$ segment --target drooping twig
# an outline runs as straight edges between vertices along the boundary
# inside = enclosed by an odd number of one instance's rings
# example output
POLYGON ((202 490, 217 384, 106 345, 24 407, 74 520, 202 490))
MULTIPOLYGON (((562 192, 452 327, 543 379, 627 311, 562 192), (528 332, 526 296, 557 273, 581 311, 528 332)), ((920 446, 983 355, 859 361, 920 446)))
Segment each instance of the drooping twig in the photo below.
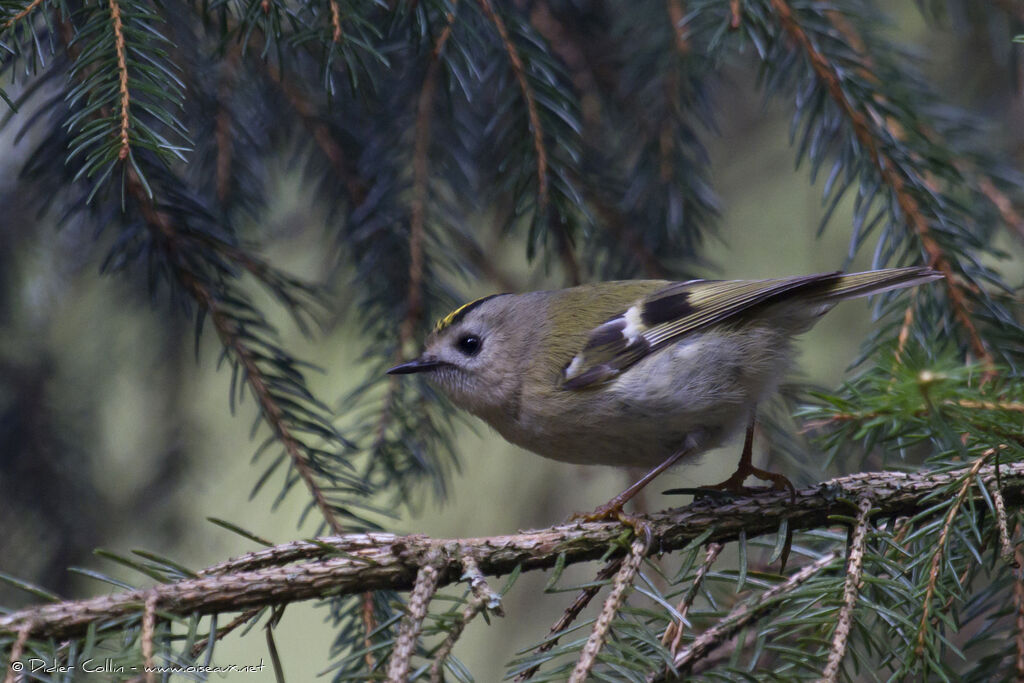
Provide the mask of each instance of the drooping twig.
POLYGON ((964 475, 962 484, 948 511, 931 558, 929 576, 924 597, 922 603, 922 616, 920 621, 915 650, 915 655, 919 658, 923 656, 925 648, 925 643, 932 601, 936 588, 946 544, 958 511, 965 500, 975 478, 989 456, 997 452, 994 448, 988 450, 976 459, 969 471, 964 475))
POLYGON ((24 669, 19 667, 19 663, 23 655, 29 637, 33 629, 32 623, 26 623, 18 630, 16 639, 9 654, 7 671, 5 676, 4 683, 14 683, 21 677, 17 674, 24 669))
POLYGON ((635 577, 648 550, 648 546, 640 537, 632 542, 629 555, 623 562, 612 583, 612 589, 605 601, 586 643, 581 651, 579 659, 569 679, 569 683, 584 683, 588 676, 606 639, 612 623, 620 608, 628 590, 632 587, 635 577))
POLYGON ((232 113, 228 104, 233 92, 242 47, 236 44, 229 48, 218 69, 218 79, 214 137, 216 153, 215 174, 216 195, 219 202, 225 203, 228 198, 233 177, 232 170, 235 140, 232 129, 232 113))
MULTIPOLYGON (((540 216, 546 215, 549 203, 549 171, 548 152, 544 138, 544 130, 541 123, 536 97, 526 77, 526 69, 518 49, 513 41, 503 20, 495 10, 490 0, 478 0, 485 16, 495 27, 508 58, 526 106, 528 119, 533 138, 534 152, 536 159, 537 197, 536 213, 540 216)), ((570 237, 561 228, 557 228, 557 248, 569 281, 575 285, 581 282, 580 267, 573 252, 570 237)))
POLYGON ((342 34, 341 15, 340 9, 337 0, 329 0, 330 13, 332 30, 332 42, 336 44, 340 42, 342 34))
POLYGON ((280 71, 270 60, 261 62, 268 74, 270 80, 278 86, 300 118, 321 152, 341 179, 348 196, 356 206, 363 204, 369 192, 369 188, 356 173, 342 146, 333 136, 328 126, 318 117, 316 108, 302 90, 297 87, 291 79, 284 78, 280 71))
POLYGON ((406 312, 399 329, 399 352, 412 340, 422 316, 425 223, 429 174, 429 160, 430 126, 432 118, 433 100, 440 68, 440 56, 452 32, 455 16, 450 12, 447 16, 447 23, 435 43, 430 55, 426 73, 417 102, 417 112, 414 130, 414 146, 412 163, 413 173, 412 199, 410 209, 408 282, 406 301, 406 312))
POLYGON ((6 31, 19 21, 31 13, 35 9, 42 4, 43 0, 32 0, 21 10, 7 20, 0 29, 0 31, 6 31))
POLYGON ((897 338, 897 347, 894 354, 896 362, 900 363, 902 359, 902 355, 910 336, 910 332, 914 317, 914 299, 912 298, 910 303, 906 307, 903 320, 897 338))
POLYGON ((771 612, 777 605, 776 598, 792 591, 838 559, 835 552, 827 554, 796 572, 785 581, 760 594, 753 603, 740 603, 724 618, 712 627, 704 631, 686 648, 676 655, 672 663, 678 671, 684 672, 696 662, 706 656, 713 649, 747 625, 771 612))
POLYGON ((1012 563, 1014 559, 1014 553, 1015 549, 1010 537, 1009 528, 1009 522, 1004 499, 998 484, 998 480, 986 480, 984 484, 988 490, 992 499, 999 536, 1001 557, 1005 562, 1012 563))
POLYGON ((130 151, 129 129, 130 125, 130 103, 129 82, 127 62, 127 51, 125 42, 124 29, 121 16, 120 6, 117 0, 109 0, 111 19, 117 62, 120 102, 120 110, 119 114, 120 122, 120 147, 118 153, 118 158, 123 161, 128 158, 130 151))
POLYGON ((852 539, 849 546, 846 569, 846 578, 843 594, 843 603, 839 613, 826 666, 819 683, 833 683, 838 680, 841 664, 846 652, 848 639, 853 623, 853 615, 859 593, 867 533, 870 523, 869 516, 872 506, 872 501, 868 496, 860 500, 852 539))
POLYGON ((666 10, 670 20, 675 49, 679 56, 685 56, 689 54, 690 50, 690 45, 687 27, 683 23, 686 13, 682 0, 666 0, 666 10))
POLYGON ((397 640, 388 663, 387 682, 392 683, 403 683, 407 680, 412 657, 414 653, 423 622, 428 612, 429 604, 438 586, 438 569, 428 562, 419 569, 413 589, 407 606, 408 612, 402 622, 397 640))
POLYGON ((463 579, 468 581, 473 595, 464 609, 457 621, 452 624, 445 639, 434 654, 434 658, 430 670, 430 683, 441 683, 443 676, 444 665, 456 642, 472 619, 481 612, 488 610, 502 617, 503 613, 501 606, 500 596, 491 589, 473 557, 465 556, 463 560, 463 579))
POLYGON ((683 630, 683 624, 688 612, 700 590, 707 574, 724 547, 721 543, 710 543, 707 547, 704 560, 695 575, 690 587, 685 593, 676 610, 680 619, 669 624, 662 636, 661 643, 669 647, 670 652, 674 654, 679 652, 683 630))
MULTIPOLYGON (((252 566, 256 568, 210 573, 198 572, 196 577, 94 598, 35 606, 0 616, 0 633, 14 635, 27 627, 36 638, 65 638, 83 634, 90 624, 102 624, 138 613, 151 591, 156 593, 161 614, 185 616, 223 612, 382 589, 410 590, 420 567, 430 559, 439 573, 439 586, 457 580, 463 555, 474 555, 482 573, 489 576, 508 573, 519 567, 526 571, 553 567, 561 557, 570 564, 602 558, 624 530, 620 522, 588 522, 569 524, 512 535, 481 538, 444 539, 376 533, 323 538, 301 551, 303 560, 264 564, 274 554, 271 548, 219 566, 252 566)), ((871 497, 879 517, 912 516, 934 507, 936 494, 974 475, 984 479, 996 476, 994 466, 971 467, 939 472, 869 472, 845 476, 797 491, 792 498, 789 492, 766 491, 726 501, 703 500, 685 507, 647 516, 654 547, 665 553, 683 547, 711 529, 706 542, 734 541, 742 530, 748 539, 777 532, 781 518, 794 530, 828 526, 838 500, 871 497)), ((1019 505, 1024 499, 1024 463, 1001 464, 1002 493, 1008 504, 1019 505)), ((290 551, 278 553, 281 557, 299 553, 294 544, 286 544, 290 551)), ((969 493, 969 487, 958 501, 962 505, 969 493)))
MULTIPOLYGON (((554 636, 566 630, 586 607, 601 589, 605 582, 618 572, 622 564, 622 558, 614 558, 606 563, 599 571, 594 582, 579 592, 573 602, 566 609, 558 620, 549 628, 549 636, 545 641, 536 651, 539 654, 549 651, 557 645, 559 638, 554 636)), ((521 673, 515 679, 517 683, 531 679, 541 667, 539 663, 532 666, 521 673)))
POLYGON ((129 167, 127 173, 127 191, 138 203, 142 216, 151 232, 172 252, 171 262, 177 264, 174 275, 200 308, 207 312, 224 348, 232 354, 244 371, 244 376, 267 423, 271 427, 313 498, 317 508, 332 531, 341 535, 345 530, 316 480, 309 462, 298 439, 294 436, 284 417, 284 410, 273 397, 270 384, 258 362, 258 355, 238 333, 236 324, 226 312, 210 287, 182 265, 172 253, 178 249, 178 231, 170 216, 156 206, 133 169, 129 167))
POLYGON ((154 592, 145 600, 141 634, 141 648, 144 664, 146 669, 145 674, 146 683, 154 683, 155 679, 154 664, 154 643, 156 620, 156 612, 157 596, 154 592))
MULTIPOLYGON (((214 636, 214 640, 221 640, 239 627, 246 624, 262 612, 263 607, 258 607, 247 610, 243 612, 222 628, 218 628, 214 636)), ((190 653, 193 658, 197 658, 210 644, 209 637, 196 642, 192 647, 190 653)))
MULTIPOLYGON (((1017 566, 1014 572, 1014 581, 1013 592, 1015 624, 1015 643, 1016 647, 1015 668, 1018 680, 1024 680, 1024 553, 1019 546, 1014 549, 1014 559, 1017 566)), ((1020 524, 1015 527, 1015 535, 1020 534, 1020 524)))

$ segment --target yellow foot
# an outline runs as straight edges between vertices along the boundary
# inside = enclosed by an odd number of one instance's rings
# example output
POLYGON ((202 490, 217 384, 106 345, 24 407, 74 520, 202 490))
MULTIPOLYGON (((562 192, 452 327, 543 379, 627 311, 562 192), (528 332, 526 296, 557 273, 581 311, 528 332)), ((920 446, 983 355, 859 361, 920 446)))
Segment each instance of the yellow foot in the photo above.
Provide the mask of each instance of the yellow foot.
POLYGON ((625 513, 623 509, 623 503, 613 499, 589 513, 575 513, 569 517, 569 521, 595 522, 616 520, 633 530, 635 535, 640 538, 650 547, 653 537, 653 533, 647 520, 642 517, 625 513))

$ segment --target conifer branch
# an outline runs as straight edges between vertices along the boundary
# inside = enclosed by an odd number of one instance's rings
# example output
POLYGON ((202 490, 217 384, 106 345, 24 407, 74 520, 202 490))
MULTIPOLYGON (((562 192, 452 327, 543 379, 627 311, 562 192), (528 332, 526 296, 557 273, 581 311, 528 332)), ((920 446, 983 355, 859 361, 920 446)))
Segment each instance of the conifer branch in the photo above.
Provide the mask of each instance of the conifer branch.
POLYGON ((843 603, 839 613, 826 666, 822 674, 821 683, 833 683, 838 680, 842 662, 846 652, 847 644, 853 622, 853 615, 858 597, 860 586, 867 533, 870 525, 869 513, 872 507, 872 499, 865 497, 860 501, 852 538, 849 545, 846 570, 846 577, 843 593, 843 603))
POLYGON ((752 603, 742 602, 736 605, 728 615, 712 627, 704 631, 686 648, 673 658, 673 665, 677 671, 685 673, 698 661, 706 657, 717 647, 745 627, 764 617, 778 607, 778 600, 797 588, 834 562, 838 557, 837 553, 830 552, 797 571, 785 581, 758 595, 752 603))
POLYGON ((1002 559, 1011 565, 1014 561, 1014 546, 1010 539, 1009 524, 1005 501, 999 487, 998 478, 994 481, 988 481, 984 482, 992 500, 997 528, 999 534, 1000 552, 1002 559))
MULTIPOLYGON (((239 627, 245 625, 258 616, 263 612, 264 607, 256 607, 244 611, 222 628, 217 628, 214 638, 215 642, 221 640, 239 627)), ((195 643, 191 649, 190 654, 193 659, 197 658, 201 654, 210 646, 210 639, 203 639, 195 643)))
POLYGON ((4 679, 4 683, 16 683, 23 677, 18 674, 19 669, 14 665, 22 659, 29 638, 33 629, 32 623, 27 623, 18 630, 16 639, 11 649, 8 661, 7 671, 4 679))
POLYGON ((23 19, 44 2, 44 0, 31 0, 25 7, 7 20, 0 29, 0 32, 6 31, 23 19))
POLYGON ((922 604, 922 614, 916 639, 915 654, 920 659, 924 654, 932 601, 938 582, 939 575, 946 545, 954 522, 960 508, 966 499, 968 492, 974 483, 975 479, 989 457, 997 452, 995 448, 988 450, 976 459, 973 465, 963 478, 962 484, 947 513, 934 550, 931 558, 928 582, 922 604))
POLYGON ((629 554, 623 562, 612 583, 612 589, 604 603, 602 609, 582 650, 578 661, 569 679, 569 683, 584 683, 587 679, 607 636, 612 623, 625 598, 627 590, 631 588, 641 564, 649 549, 648 544, 642 539, 638 538, 632 542, 629 554))
MULTIPOLYGON (((1015 650, 1014 667, 1019 681, 1024 679, 1024 553, 1018 544, 1014 550, 1015 569, 1013 573, 1013 583, 1014 631, 1015 650)), ((1019 523, 1015 529, 1015 537, 1021 532, 1019 523)))
POLYGON ((342 34, 341 15, 340 9, 337 0, 329 0, 330 13, 332 29, 332 42, 336 44, 340 42, 342 34))
POLYGON ((154 642, 156 623, 156 613, 157 597, 156 593, 151 593, 145 600, 140 638, 143 661, 146 668, 145 677, 146 683, 154 683, 155 675, 153 670, 154 664, 154 642))
MULTIPOLYGON (((352 534, 260 550, 184 579, 149 588, 84 600, 68 601, 28 608, 0 616, 0 634, 15 634, 28 627, 34 639, 61 638, 82 634, 90 623, 103 623, 138 612, 152 590, 158 597, 158 610, 176 615, 207 614, 383 589, 411 590, 419 569, 430 561, 438 573, 438 588, 458 580, 464 555, 474 556, 483 575, 502 575, 515 569, 534 570, 554 566, 562 555, 567 565, 603 557, 625 529, 620 522, 581 522, 511 535, 464 539, 436 539, 380 533, 352 534)), ((963 505, 971 488, 961 482, 995 477, 995 466, 975 463, 969 468, 915 473, 867 472, 844 476, 796 492, 795 499, 787 492, 766 491, 728 501, 703 500, 682 508, 645 516, 654 538, 651 548, 663 553, 678 549, 712 529, 705 542, 721 543, 735 540, 742 530, 749 539, 776 532, 783 518, 794 531, 830 525, 830 515, 849 506, 843 501, 871 497, 877 517, 914 515, 934 507, 936 494, 960 483, 956 502, 963 505)), ((1024 462, 999 465, 1003 494, 1009 504, 1019 505, 1024 498, 1024 462)))
POLYGON ((273 397, 268 379, 258 362, 256 352, 248 346, 239 334, 236 320, 224 311, 214 292, 192 272, 185 267, 179 253, 178 231, 170 216, 156 206, 133 169, 128 168, 127 191, 137 202, 148 227, 170 252, 175 275, 182 286, 202 310, 208 313, 223 346, 237 361, 244 370, 244 378, 251 389, 263 416, 281 443, 312 497, 317 508, 330 528, 337 534, 344 533, 344 528, 316 480, 302 445, 293 434, 284 417, 284 410, 273 397))
POLYGON ((963 329, 977 358, 986 365, 992 364, 993 359, 975 325, 967 298, 950 264, 949 258, 936 240, 918 202, 907 189, 908 178, 903 175, 914 172, 897 164, 882 151, 882 146, 873 133, 866 114, 853 103, 843 89, 837 69, 815 45, 797 19, 787 0, 770 0, 781 26, 797 45, 804 51, 813 70, 848 120, 858 140, 868 153, 883 180, 890 187, 907 222, 917 235, 922 247, 929 256, 929 265, 943 273, 944 279, 953 313, 963 329))
MULTIPOLYGON (((536 213, 542 216, 546 214, 549 204, 549 170, 548 151, 544 139, 544 130, 542 126, 536 98, 526 76, 526 68, 504 22, 495 10, 490 0, 478 0, 484 14, 496 29, 508 58, 526 106, 530 130, 532 134, 536 164, 537 200, 536 213)), ((557 242, 556 246, 569 282, 574 285, 582 283, 581 270, 573 250, 570 236, 561 227, 557 227, 557 242)))
POLYGON ((512 68, 526 106, 536 160, 536 171, 538 204, 537 209, 540 213, 547 209, 548 202, 548 156, 536 100, 527 80, 524 65, 517 49, 509 34, 504 22, 494 9, 490 0, 478 0, 485 15, 497 31, 512 68))
POLYGON ((455 16, 450 11, 446 18, 446 25, 437 39, 431 52, 425 78, 419 93, 414 131, 413 172, 413 186, 410 213, 409 248, 409 264, 406 312, 399 331, 400 340, 398 348, 400 353, 411 343, 423 314, 424 239, 429 172, 430 127, 433 107, 433 100, 440 68, 440 56, 452 32, 455 16))
POLYGON ((691 48, 688 37, 688 29, 683 23, 686 13, 682 0, 666 0, 666 10, 671 23, 675 49, 679 56, 683 57, 689 54, 691 48))
MULTIPOLYGON (((705 578, 724 547, 722 543, 710 543, 707 547, 704 560, 696 573, 690 586, 676 609, 680 619, 671 622, 662 635, 661 643, 669 648, 670 652, 674 655, 679 654, 682 636, 684 631, 684 622, 690 609, 702 586, 705 578)), ((653 681, 654 673, 648 678, 653 681)))
POLYGON ((428 562, 419 569, 408 604, 408 611, 402 623, 397 641, 388 664, 387 679, 389 683, 403 683, 407 680, 412 656, 415 652, 423 622, 426 617, 429 605, 438 587, 439 576, 437 568, 428 562))
POLYGON ((278 86, 311 135, 316 145, 341 179, 352 202, 357 206, 361 205, 366 199, 368 188, 357 175, 348 159, 344 147, 334 139, 328 126, 318 118, 315 106, 291 80, 284 77, 278 68, 268 61, 265 65, 269 80, 278 86))
POLYGON ((120 100, 120 147, 118 153, 118 158, 123 161, 127 158, 130 152, 129 131, 130 123, 130 102, 129 83, 124 30, 121 18, 120 6, 118 0, 109 0, 110 11, 117 65, 120 100))
MULTIPOLYGON (((554 636, 566 630, 575 620, 602 588, 605 582, 617 573, 622 566, 623 558, 613 558, 600 569, 592 585, 582 589, 572 603, 568 606, 559 619, 549 629, 548 637, 542 645, 536 649, 538 654, 550 651, 558 644, 559 638, 554 636)), ((529 680, 536 674, 541 665, 537 664, 524 670, 514 679, 518 682, 529 680)))
POLYGON ((500 616, 504 616, 500 596, 489 587, 475 560, 467 555, 462 558, 463 572, 462 578, 469 583, 473 594, 460 616, 454 623, 445 639, 434 654, 430 670, 430 683, 439 683, 443 681, 444 666, 455 644, 467 626, 479 613, 488 610, 500 616))
POLYGON ((235 140, 232 134, 232 117, 228 106, 242 50, 237 45, 229 48, 225 59, 219 67, 217 95, 217 108, 214 134, 216 150, 215 178, 217 199, 223 204, 227 200, 231 185, 232 177, 231 170, 235 140))

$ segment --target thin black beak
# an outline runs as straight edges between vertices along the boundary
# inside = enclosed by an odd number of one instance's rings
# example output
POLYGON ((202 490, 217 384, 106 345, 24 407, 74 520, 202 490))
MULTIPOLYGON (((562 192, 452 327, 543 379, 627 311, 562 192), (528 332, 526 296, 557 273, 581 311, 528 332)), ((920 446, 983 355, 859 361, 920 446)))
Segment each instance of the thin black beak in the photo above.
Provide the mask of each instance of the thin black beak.
POLYGON ((422 372, 431 370, 446 364, 442 361, 433 359, 418 358, 401 364, 386 371, 386 374, 408 374, 422 372))

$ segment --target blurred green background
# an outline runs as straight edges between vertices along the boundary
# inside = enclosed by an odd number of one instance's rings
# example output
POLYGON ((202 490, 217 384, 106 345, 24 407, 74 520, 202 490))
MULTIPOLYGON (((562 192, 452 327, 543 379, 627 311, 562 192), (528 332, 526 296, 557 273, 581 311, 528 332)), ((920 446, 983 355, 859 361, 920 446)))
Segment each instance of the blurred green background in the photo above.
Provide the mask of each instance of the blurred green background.
MULTIPOLYGON (((79 263, 76 234, 6 225, 0 231, 0 268, 8 298, 0 304, 0 430, 22 430, 25 448, 38 448, 33 472, 0 471, 5 494, 0 501, 0 569, 74 597, 107 592, 107 586, 65 573, 67 564, 85 564, 134 581, 130 574, 88 555, 94 547, 151 550, 196 569, 253 549, 255 545, 204 520, 221 517, 279 543, 311 534, 314 524, 295 525, 308 500, 299 486, 276 509, 274 484, 250 500, 250 492, 264 468, 249 462, 255 447, 248 434, 255 414, 250 400, 232 416, 227 404, 230 372, 216 372, 218 344, 209 332, 201 339, 198 363, 189 325, 167 325, 167 302, 150 301, 123 278, 101 276, 96 263, 79 263), (30 490, 9 484, 14 479, 36 482, 30 490), (30 414, 51 415, 53 423, 33 422, 30 414), (77 500, 77 507, 55 502, 77 500)), ((719 136, 706 135, 722 209, 720 238, 707 246, 706 258, 717 267, 702 275, 721 278, 755 278, 869 267, 869 254, 846 264, 850 205, 839 208, 823 237, 815 236, 822 212, 820 187, 811 186, 805 169, 794 170, 794 151, 788 147, 788 111, 763 105, 750 70, 734 69, 731 84, 716 94, 724 117, 719 136)), ((445 505, 428 504, 418 517, 401 520, 398 530, 450 537, 492 535, 559 522, 575 511, 592 509, 622 489, 634 474, 607 468, 589 468, 551 462, 509 446, 480 422, 459 436, 462 467, 445 505)), ((454 651, 481 681, 495 680, 518 648, 534 642, 561 613, 573 594, 542 594, 546 575, 534 572, 522 578, 505 602, 506 619, 476 620, 454 651)), ((321 276, 315 255, 323 217, 310 214, 301 183, 284 162, 275 171, 277 197, 259 229, 271 238, 269 257, 295 274, 314 280, 321 276)), ((270 300, 261 302, 274 311, 287 347, 327 370, 310 378, 319 397, 338 401, 365 378, 358 360, 364 344, 342 314, 337 325, 312 341, 301 336, 270 300)), ((802 377, 830 387, 840 382, 872 320, 864 300, 843 304, 800 340, 802 377)), ((936 34, 924 28, 913 8, 907 7, 897 21, 903 36, 915 36, 935 60, 929 69, 955 100, 971 106, 987 91, 973 76, 992 73, 969 60, 991 58, 982 38, 936 34)), ((333 634, 313 604, 289 606, 276 636, 288 680, 308 680, 324 668, 333 634)), ((665 489, 723 480, 734 468, 740 444, 733 444, 665 475, 648 491, 642 504, 653 510, 678 502, 659 495, 665 489)), ((261 632, 243 638, 232 634, 217 650, 216 662, 246 665, 270 662, 261 632)), ((524 262, 522 245, 513 243, 498 261, 528 289, 560 285, 558 278, 524 262)), ((9 129, 0 140, 0 182, 14 182, 8 172, 28 145, 16 144, 9 129)), ((224 680, 273 681, 271 669, 258 674, 236 674, 224 680)), ((1017 263, 1003 266, 1010 281, 1020 281, 1024 269, 1017 263)), ((489 284, 465 291, 467 299, 491 291, 489 284)), ((791 473, 796 481, 810 481, 820 472, 791 473)), ((6 605, 26 599, 5 592, 6 605)))

